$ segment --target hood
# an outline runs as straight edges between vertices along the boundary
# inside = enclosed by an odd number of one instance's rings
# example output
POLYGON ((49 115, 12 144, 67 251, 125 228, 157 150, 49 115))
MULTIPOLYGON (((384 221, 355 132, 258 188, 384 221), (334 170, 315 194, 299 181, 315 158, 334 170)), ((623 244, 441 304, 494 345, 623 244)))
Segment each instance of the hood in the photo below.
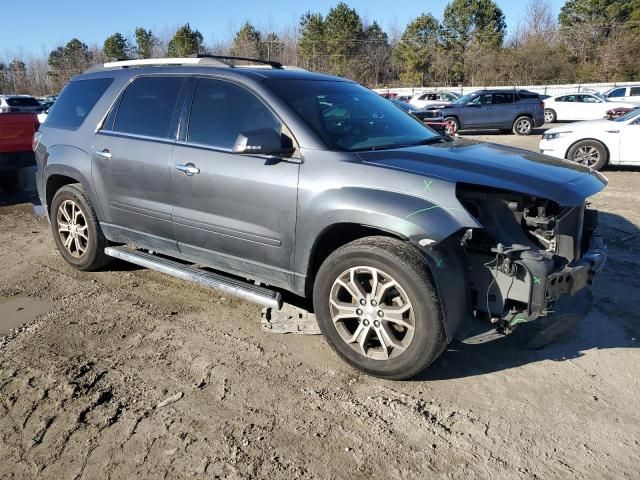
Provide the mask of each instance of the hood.
POLYGON ((437 178, 451 182, 472 184, 513 191, 552 200, 563 206, 577 206, 582 204, 586 198, 602 190, 606 184, 605 177, 583 166, 525 150, 493 144, 461 139, 438 144, 358 153, 364 163, 411 172, 431 178, 437 178))
POLYGON ((576 129, 599 127, 606 128, 616 124, 610 120, 604 119, 596 119, 598 120, 593 120, 574 122, 551 128, 546 130, 544 133, 548 133, 565 132, 573 131, 576 129))

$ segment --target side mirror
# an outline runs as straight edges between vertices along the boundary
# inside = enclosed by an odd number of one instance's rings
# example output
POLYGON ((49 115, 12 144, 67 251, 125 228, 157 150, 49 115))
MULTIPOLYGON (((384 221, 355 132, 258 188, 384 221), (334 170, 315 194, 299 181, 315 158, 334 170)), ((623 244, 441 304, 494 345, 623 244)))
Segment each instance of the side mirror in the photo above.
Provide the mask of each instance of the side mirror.
POLYGON ((292 141, 287 137, 278 133, 275 129, 269 128, 265 128, 244 132, 239 134, 232 149, 233 153, 240 154, 282 155, 290 154, 294 150, 292 141))

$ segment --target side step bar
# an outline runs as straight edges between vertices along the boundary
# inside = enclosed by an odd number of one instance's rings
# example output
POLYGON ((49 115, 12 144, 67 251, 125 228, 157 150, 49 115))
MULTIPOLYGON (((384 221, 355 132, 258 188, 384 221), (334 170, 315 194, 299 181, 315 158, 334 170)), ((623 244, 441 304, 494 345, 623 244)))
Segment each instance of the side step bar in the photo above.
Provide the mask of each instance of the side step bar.
POLYGON ((214 273, 209 272, 187 265, 125 246, 105 247, 105 254, 140 266, 154 270, 206 287, 216 289, 228 294, 232 295, 278 310, 282 308, 282 295, 278 292, 256 285, 214 273))

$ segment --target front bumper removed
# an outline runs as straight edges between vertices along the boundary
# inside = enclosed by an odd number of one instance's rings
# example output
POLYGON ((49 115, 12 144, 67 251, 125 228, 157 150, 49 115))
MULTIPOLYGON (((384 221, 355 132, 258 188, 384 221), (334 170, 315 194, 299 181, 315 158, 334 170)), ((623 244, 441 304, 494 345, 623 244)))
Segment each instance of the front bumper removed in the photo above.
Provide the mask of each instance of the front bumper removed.
POLYGON ((593 304, 593 297, 590 287, 594 278, 603 270, 607 257, 606 247, 600 236, 594 235, 591 240, 589 249, 574 266, 552 274, 547 277, 546 292, 546 297, 552 304, 548 314, 532 322, 535 326, 536 331, 527 343, 526 348, 533 349, 541 348, 559 337, 579 324, 582 319, 587 316, 593 304))

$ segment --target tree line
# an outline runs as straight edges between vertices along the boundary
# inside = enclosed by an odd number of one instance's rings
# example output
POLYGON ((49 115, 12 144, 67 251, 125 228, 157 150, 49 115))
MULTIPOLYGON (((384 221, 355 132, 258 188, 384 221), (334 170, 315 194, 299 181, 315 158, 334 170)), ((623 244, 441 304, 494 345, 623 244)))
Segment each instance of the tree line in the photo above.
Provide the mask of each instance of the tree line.
POLYGON ((518 85, 639 80, 640 73, 640 0, 567 0, 556 19, 548 0, 529 0, 523 19, 508 32, 504 14, 494 0, 450 0, 441 20, 427 12, 410 21, 403 30, 393 26, 387 33, 377 21, 366 22, 356 10, 342 1, 325 13, 310 11, 302 15, 297 25, 284 28, 280 31, 262 31, 247 21, 228 41, 206 45, 203 34, 186 23, 166 38, 142 27, 137 28, 130 38, 117 31, 101 44, 90 46, 75 38, 49 52, 46 57, 12 58, 0 63, 0 93, 30 93, 36 95, 58 92, 71 77, 95 64, 122 59, 189 56, 198 52, 273 60, 350 78, 371 87, 392 86, 453 86, 518 85))

